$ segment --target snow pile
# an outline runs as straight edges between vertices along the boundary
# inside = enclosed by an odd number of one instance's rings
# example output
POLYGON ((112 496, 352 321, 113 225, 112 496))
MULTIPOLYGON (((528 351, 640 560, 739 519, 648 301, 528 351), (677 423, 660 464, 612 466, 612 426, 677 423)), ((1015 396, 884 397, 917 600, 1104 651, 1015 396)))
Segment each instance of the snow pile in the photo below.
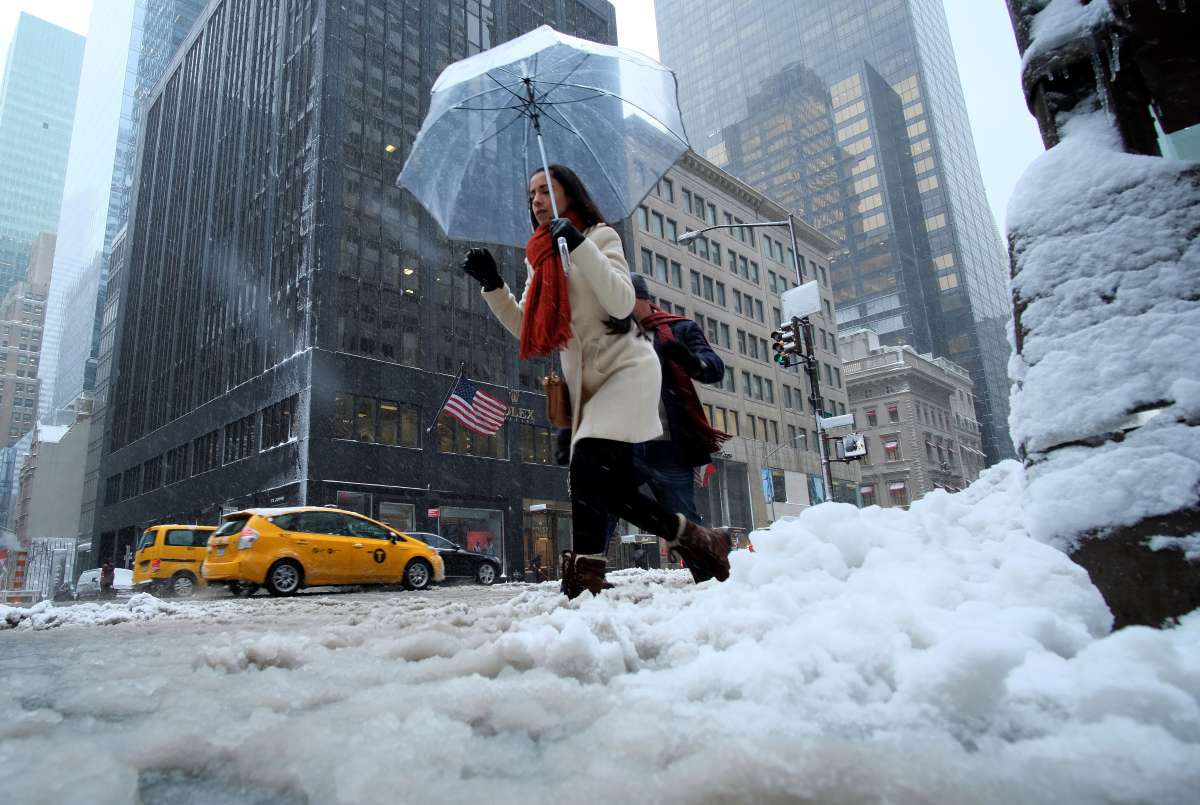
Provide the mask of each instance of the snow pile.
POLYGON ((7 634, 5 641, 62 641, 72 659, 39 667, 19 659, 8 667, 0 651, 0 774, 14 803, 60 802, 86 786, 89 803, 170 802, 189 792, 207 802, 427 802, 558 803, 566 801, 681 802, 1100 803, 1193 801, 1200 776, 1200 612, 1167 631, 1134 627, 1109 635, 1110 615, 1083 571, 1058 552, 1022 531, 1022 468, 1007 461, 958 496, 936 492, 905 511, 826 504, 753 535, 756 551, 735 553, 731 581, 694 586, 684 572, 615 573, 616 589, 567 604, 551 583, 527 588, 509 601, 474 607, 465 597, 438 604, 439 592, 268 602, 210 602, 225 614, 240 606, 248 621, 190 624, 165 618, 102 629, 7 634))
POLYGON ((1195 370, 1195 345, 1200 343, 1200 241, 1195 237, 1200 211, 1200 172, 1196 164, 1122 153, 1115 133, 1102 111, 1075 116, 1064 124, 1064 140, 1036 160, 1019 183, 1007 214, 1016 265, 1013 290, 1028 304, 1021 314, 1022 350, 1009 364, 1015 382, 1009 422, 1015 442, 1030 455, 1122 429, 1131 411, 1164 409, 1123 441, 1058 449, 1030 467, 1027 526, 1033 535, 1070 551, 1072 535, 1091 529, 1125 525, 1194 505, 1200 491, 1200 428, 1186 424, 1200 421, 1200 383, 1195 370))
POLYGON ((137 593, 126 601, 117 603, 100 602, 57 607, 48 599, 29 607, 13 607, 0 605, 0 630, 7 628, 42 630, 66 626, 84 626, 111 625, 133 621, 145 621, 161 617, 194 618, 206 617, 205 610, 196 606, 182 603, 165 601, 146 593, 137 593))
POLYGON ((1022 11, 1036 10, 1030 29, 1030 42, 1022 58, 1022 70, 1034 59, 1056 49, 1067 42, 1084 38, 1103 24, 1114 20, 1108 0, 1093 0, 1086 4, 1072 0, 1016 0, 1022 11))

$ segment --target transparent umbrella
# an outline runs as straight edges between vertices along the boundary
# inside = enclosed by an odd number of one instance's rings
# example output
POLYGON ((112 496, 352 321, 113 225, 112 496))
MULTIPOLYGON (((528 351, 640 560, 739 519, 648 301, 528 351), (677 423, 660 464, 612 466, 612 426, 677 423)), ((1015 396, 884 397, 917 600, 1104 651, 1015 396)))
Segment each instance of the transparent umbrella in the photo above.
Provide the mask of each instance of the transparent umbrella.
POLYGON ((430 107, 397 183, 415 194, 451 239, 524 246, 531 233, 527 196, 529 176, 553 162, 569 167, 579 176, 607 221, 619 221, 630 215, 636 205, 689 146, 678 108, 676 78, 670 70, 647 56, 627 50, 570 37, 546 26, 447 67, 433 85, 430 107))

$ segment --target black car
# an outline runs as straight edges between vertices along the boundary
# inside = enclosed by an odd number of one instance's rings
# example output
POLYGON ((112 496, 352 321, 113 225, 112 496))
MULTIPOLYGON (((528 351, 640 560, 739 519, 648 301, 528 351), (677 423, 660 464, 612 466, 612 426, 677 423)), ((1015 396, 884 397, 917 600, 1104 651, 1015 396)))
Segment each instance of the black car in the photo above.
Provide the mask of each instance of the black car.
POLYGON ((404 532, 424 542, 439 553, 444 563, 446 577, 471 578, 483 585, 492 585, 501 575, 501 565, 499 559, 487 554, 469 551, 448 539, 435 534, 423 532, 404 532))

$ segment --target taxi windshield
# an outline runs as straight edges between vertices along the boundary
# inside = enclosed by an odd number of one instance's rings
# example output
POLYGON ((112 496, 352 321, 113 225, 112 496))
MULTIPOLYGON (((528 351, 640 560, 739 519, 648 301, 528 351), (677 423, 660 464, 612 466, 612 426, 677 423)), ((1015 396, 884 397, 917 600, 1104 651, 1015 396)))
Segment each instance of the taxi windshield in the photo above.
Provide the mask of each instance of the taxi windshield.
POLYGON ((157 531, 151 530, 145 530, 142 535, 137 546, 137 551, 153 546, 155 543, 157 531))

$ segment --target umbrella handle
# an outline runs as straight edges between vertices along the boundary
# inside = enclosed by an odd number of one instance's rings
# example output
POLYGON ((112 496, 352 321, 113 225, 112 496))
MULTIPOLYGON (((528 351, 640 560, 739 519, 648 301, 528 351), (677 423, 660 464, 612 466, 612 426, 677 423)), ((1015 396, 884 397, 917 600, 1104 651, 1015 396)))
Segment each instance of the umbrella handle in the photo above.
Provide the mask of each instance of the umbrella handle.
POLYGON ((558 253, 565 273, 568 274, 571 267, 571 262, 565 238, 559 237, 557 240, 558 253))

